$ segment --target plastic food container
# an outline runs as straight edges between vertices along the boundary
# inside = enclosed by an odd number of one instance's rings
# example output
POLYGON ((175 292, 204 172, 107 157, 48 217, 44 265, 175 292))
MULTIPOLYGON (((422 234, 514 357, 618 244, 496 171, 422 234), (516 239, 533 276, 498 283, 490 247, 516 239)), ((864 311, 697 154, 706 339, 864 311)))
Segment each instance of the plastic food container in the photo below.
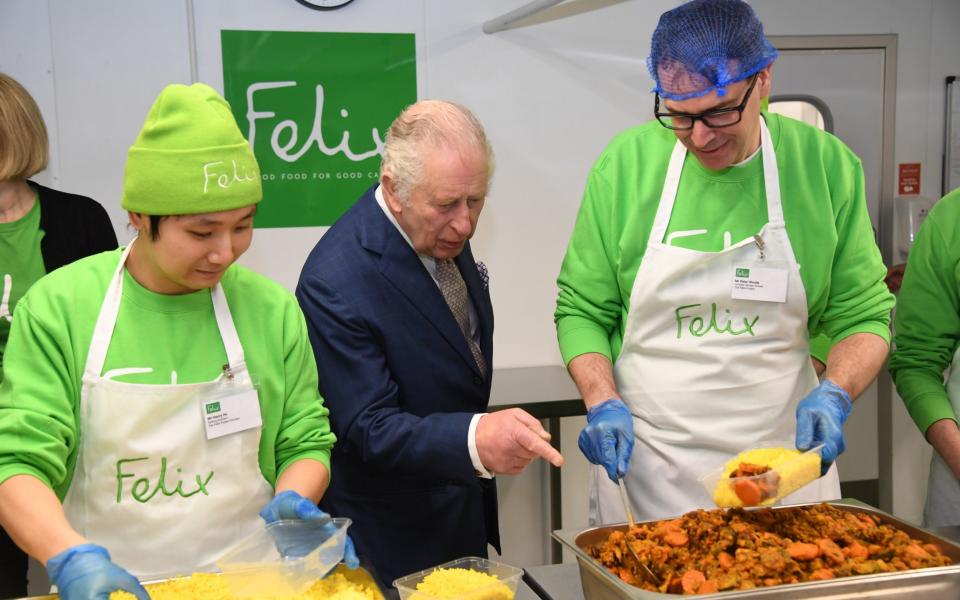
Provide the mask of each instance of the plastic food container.
POLYGON ((700 480, 718 507, 770 506, 809 483, 820 477, 821 458, 819 452, 823 445, 819 445, 803 453, 792 449, 790 443, 766 445, 742 452, 722 466, 702 476, 700 480), (732 476, 744 462, 748 465, 740 476, 732 476), (754 466, 768 469, 755 474, 754 466))
POLYGON ((352 520, 344 518, 314 520, 280 520, 266 525, 240 542, 220 558, 217 563, 226 578, 232 592, 236 597, 255 598, 298 595, 306 591, 312 584, 332 570, 343 559, 347 530, 352 520))
POLYGON ((512 600, 523 571, 515 567, 477 557, 466 557, 430 568, 395 580, 393 584, 399 592, 401 600, 512 600), (417 586, 426 578, 442 569, 466 569, 495 576, 498 581, 453 594, 441 593, 435 594, 417 590, 417 586))

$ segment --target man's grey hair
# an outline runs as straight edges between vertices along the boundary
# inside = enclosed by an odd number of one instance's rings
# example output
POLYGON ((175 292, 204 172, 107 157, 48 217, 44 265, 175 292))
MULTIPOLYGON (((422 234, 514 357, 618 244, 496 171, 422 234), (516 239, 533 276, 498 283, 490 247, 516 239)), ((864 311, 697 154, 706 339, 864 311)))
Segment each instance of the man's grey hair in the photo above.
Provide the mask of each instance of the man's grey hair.
POLYGON ((394 191, 404 204, 409 204, 411 191, 422 182, 423 155, 426 148, 448 148, 452 151, 466 152, 477 151, 484 153, 487 159, 487 183, 489 188, 494 169, 494 154, 481 123, 469 109, 456 103, 440 100, 423 100, 409 106, 394 120, 387 133, 380 170, 381 179, 388 175, 394 183, 394 191))

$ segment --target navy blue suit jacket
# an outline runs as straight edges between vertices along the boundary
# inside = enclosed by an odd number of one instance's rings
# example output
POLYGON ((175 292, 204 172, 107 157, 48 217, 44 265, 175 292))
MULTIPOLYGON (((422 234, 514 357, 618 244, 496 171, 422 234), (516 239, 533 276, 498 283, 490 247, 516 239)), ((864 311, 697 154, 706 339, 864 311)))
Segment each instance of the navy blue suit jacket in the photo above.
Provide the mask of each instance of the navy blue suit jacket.
MULTIPOLYGON (((331 458, 331 483, 320 506, 332 515, 354 520, 349 532, 363 561, 371 563, 380 581, 389 586, 395 578, 466 555, 486 557, 488 542, 499 550, 495 481, 476 477, 467 446, 468 427, 473 414, 487 411, 492 377, 482 375, 447 303, 420 259, 376 203, 373 187, 322 236, 306 261, 295 293, 305 314, 318 366, 319 388, 330 411, 331 426, 338 438, 331 458)), ((488 366, 492 364, 493 312, 489 293, 467 244, 456 260, 479 318, 479 343, 488 366)))

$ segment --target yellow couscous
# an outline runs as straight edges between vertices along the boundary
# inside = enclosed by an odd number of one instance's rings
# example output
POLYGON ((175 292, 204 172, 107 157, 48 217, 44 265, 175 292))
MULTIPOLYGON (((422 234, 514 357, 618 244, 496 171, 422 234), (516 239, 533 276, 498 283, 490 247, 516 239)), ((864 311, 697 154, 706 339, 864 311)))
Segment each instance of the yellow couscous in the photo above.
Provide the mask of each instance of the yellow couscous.
POLYGON ((514 592, 494 575, 470 569, 456 568, 444 568, 433 571, 416 585, 417 592, 411 596, 410 600, 425 600, 429 598, 456 598, 460 600, 513 600, 514 592))
POLYGON ((769 506, 820 476, 820 455, 816 452, 806 452, 780 447, 782 448, 758 448, 744 451, 726 463, 713 493, 714 500, 718 507, 769 506), (765 478, 775 487, 774 491, 754 501, 737 489, 737 483, 750 483, 742 480, 756 480, 765 476, 760 474, 755 477, 731 478, 731 474, 740 469, 742 464, 759 465, 769 468, 773 473, 765 478))
MULTIPOLYGON (((189 577, 179 578, 145 586, 152 600, 234 600, 236 596, 232 594, 226 578, 218 574, 208 573, 196 573, 189 577)), ((260 597, 264 600, 384 600, 372 580, 365 582, 363 577, 353 576, 344 570, 340 570, 313 584, 306 592, 293 596, 282 596, 260 597)), ((112 592, 109 600, 134 600, 135 596, 126 592, 112 592)))

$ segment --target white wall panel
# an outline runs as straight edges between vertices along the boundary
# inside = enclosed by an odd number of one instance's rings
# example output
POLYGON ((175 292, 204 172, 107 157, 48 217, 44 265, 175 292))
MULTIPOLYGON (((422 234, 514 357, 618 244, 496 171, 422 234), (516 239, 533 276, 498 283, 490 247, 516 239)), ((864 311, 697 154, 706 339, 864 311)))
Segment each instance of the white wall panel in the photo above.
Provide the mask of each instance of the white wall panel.
POLYGON ((32 178, 37 182, 55 187, 59 185, 59 130, 56 111, 52 57, 51 53, 48 2, 32 0, 4 0, 0 5, 0 71, 15 79, 28 90, 38 104, 47 126, 51 153, 48 169, 32 178))
POLYGON ((91 196, 103 204, 110 214, 122 242, 130 238, 126 216, 119 207, 127 148, 134 142, 151 104, 165 84, 190 82, 185 3, 181 2, 90 0, 75 2, 68 0, 50 0, 50 27, 59 133, 61 186, 64 190, 91 196))
POLYGON ((926 123, 922 121, 917 124, 917 135, 925 132, 927 136, 921 136, 927 144, 924 164, 927 168, 923 176, 923 195, 933 198, 939 197, 940 189, 940 168, 943 144, 945 88, 944 80, 946 76, 960 76, 960 36, 958 32, 960 17, 960 3, 955 0, 933 0, 930 23, 931 35, 916 40, 917 47, 924 46, 928 57, 929 82, 928 86, 929 93, 912 98, 913 103, 897 107, 899 112, 915 111, 926 102, 928 106, 926 123))

